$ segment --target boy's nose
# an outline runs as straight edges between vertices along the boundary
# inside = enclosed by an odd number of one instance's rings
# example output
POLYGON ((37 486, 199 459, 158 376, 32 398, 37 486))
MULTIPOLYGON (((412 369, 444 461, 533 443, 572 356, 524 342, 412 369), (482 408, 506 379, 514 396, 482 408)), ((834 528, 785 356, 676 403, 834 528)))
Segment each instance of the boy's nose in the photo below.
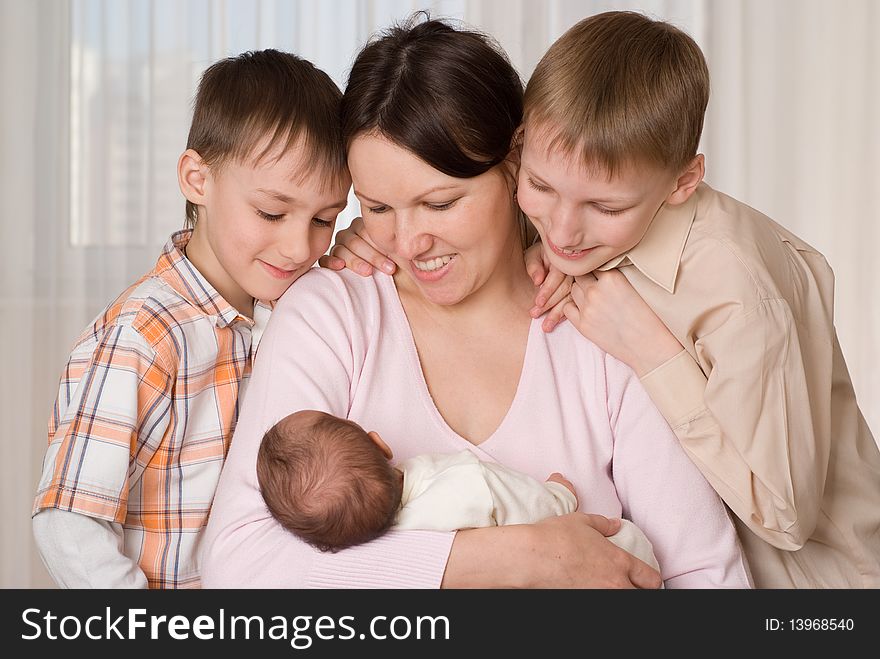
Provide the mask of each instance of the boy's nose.
POLYGON ((574 208, 559 205, 554 210, 548 230, 549 238, 557 247, 564 248, 575 248, 581 245, 583 237, 583 229, 581 219, 574 208))
POLYGON ((293 220, 288 220, 279 249, 282 256, 293 264, 300 265, 309 260, 311 256, 310 234, 311 222, 311 217, 306 220, 300 218, 293 220))

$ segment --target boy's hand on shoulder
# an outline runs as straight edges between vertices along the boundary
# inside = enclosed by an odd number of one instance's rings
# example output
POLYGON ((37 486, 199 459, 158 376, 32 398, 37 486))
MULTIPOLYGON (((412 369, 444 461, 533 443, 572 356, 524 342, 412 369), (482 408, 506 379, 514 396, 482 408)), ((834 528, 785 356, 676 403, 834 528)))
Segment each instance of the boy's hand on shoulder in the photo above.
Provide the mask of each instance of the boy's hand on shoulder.
POLYGON ((662 321, 632 286, 623 274, 614 268, 606 272, 598 271, 577 278, 571 290, 571 300, 565 305, 564 314, 584 336, 592 341, 603 350, 631 367, 640 378, 678 354, 683 348, 662 321))
POLYGON ((319 260, 319 266, 339 271, 347 268, 365 277, 373 274, 373 267, 390 275, 395 272, 396 266, 388 257, 377 250, 368 240, 366 231, 362 218, 357 217, 348 228, 340 231, 335 238, 335 242, 328 255, 322 256, 319 260))
POLYGON ((530 316, 535 319, 546 313, 547 315, 542 324, 542 329, 546 332, 551 332, 559 323, 565 321, 563 310, 575 278, 566 275, 551 265, 547 259, 541 244, 536 244, 527 249, 524 256, 527 272, 538 290, 536 294, 535 304, 530 311, 530 316))

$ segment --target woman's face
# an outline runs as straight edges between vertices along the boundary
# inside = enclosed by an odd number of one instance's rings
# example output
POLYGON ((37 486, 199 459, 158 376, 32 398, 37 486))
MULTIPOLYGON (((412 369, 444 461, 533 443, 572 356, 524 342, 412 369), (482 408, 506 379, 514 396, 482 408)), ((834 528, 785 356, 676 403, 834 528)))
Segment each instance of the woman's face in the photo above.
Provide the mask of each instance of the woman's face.
POLYGON ((512 196, 512 182, 504 163, 474 178, 455 178, 438 171, 409 151, 379 135, 365 134, 354 139, 349 150, 348 159, 355 193, 360 202, 365 224, 372 241, 398 265, 400 274, 415 286, 426 300, 439 305, 454 305, 494 281, 509 282, 511 268, 522 267, 522 252, 512 196))

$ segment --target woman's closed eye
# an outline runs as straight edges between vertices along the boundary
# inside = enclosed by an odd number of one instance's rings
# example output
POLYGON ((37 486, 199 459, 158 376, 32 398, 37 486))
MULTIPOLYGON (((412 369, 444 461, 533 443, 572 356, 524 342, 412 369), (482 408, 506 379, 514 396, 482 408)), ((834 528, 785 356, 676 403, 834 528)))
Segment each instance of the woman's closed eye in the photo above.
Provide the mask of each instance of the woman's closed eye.
POLYGON ((319 228, 328 228, 333 226, 334 220, 327 220, 315 217, 311 219, 313 225, 319 228))
POLYGON ((430 210, 441 211, 447 210, 455 205, 458 199, 454 199, 448 202, 436 203, 424 202, 426 207, 430 209, 430 210))

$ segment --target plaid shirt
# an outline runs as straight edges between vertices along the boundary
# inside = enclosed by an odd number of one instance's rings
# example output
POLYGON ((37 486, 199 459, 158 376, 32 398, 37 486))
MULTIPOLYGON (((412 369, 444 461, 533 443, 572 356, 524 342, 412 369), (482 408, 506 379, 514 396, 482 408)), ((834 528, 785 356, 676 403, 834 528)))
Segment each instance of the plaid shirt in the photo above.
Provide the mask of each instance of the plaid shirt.
POLYGON ((199 587, 198 546, 239 412, 239 403, 251 371, 252 357, 270 308, 260 303, 255 306, 256 323, 238 314, 182 254, 192 231, 180 231, 172 236, 153 270, 117 297, 78 339, 61 378, 58 395, 48 429, 49 443, 33 511, 55 508, 123 524, 125 554, 137 561, 152 588, 199 587))

